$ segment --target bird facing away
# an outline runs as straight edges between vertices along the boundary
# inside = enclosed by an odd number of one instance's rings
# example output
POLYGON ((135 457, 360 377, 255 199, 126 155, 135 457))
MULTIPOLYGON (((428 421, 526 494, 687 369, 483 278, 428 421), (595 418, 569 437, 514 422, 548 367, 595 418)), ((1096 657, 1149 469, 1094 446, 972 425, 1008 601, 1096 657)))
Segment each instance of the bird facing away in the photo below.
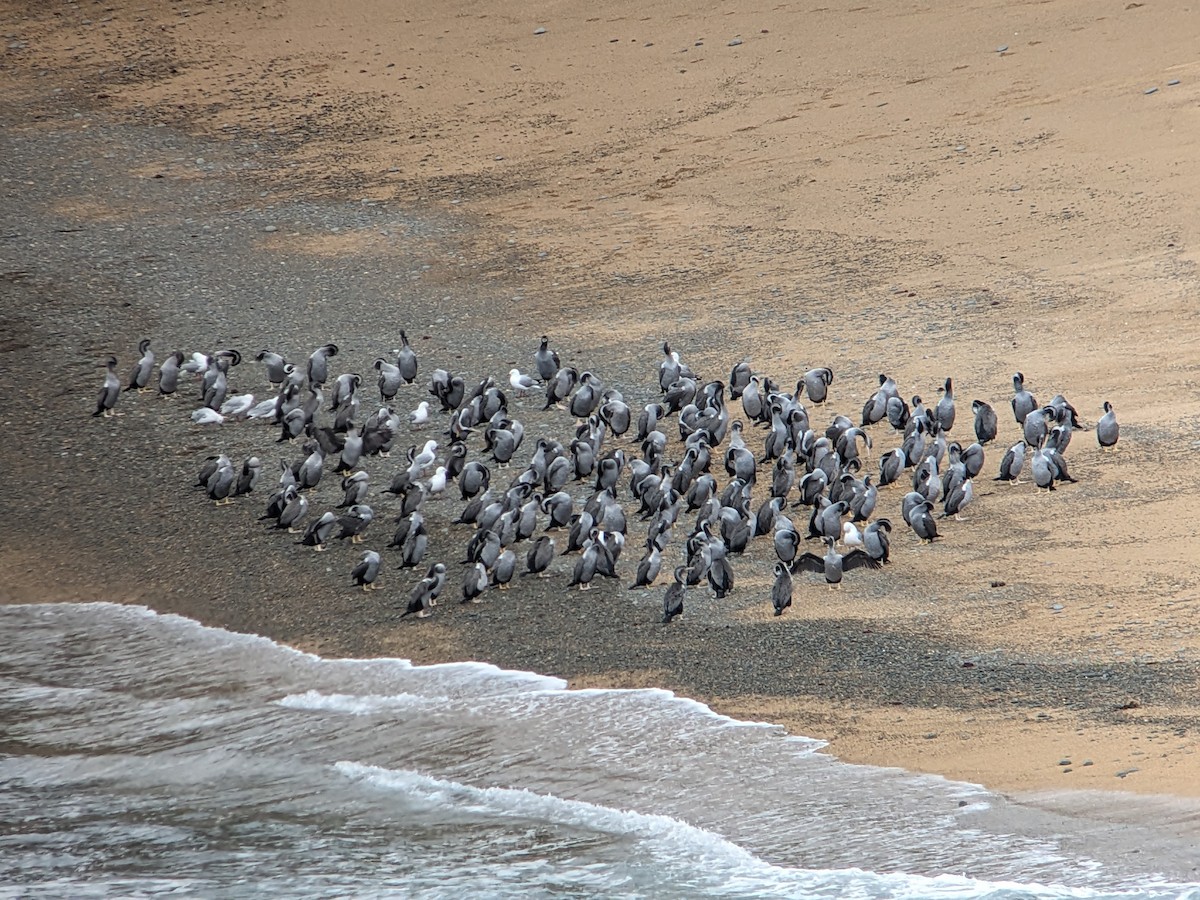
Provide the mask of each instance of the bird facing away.
POLYGON ((1120 429, 1111 402, 1105 401, 1103 405, 1104 414, 1096 426, 1096 435, 1099 446, 1103 449, 1114 448, 1118 442, 1120 429))
POLYGON ((678 566, 674 572, 674 581, 667 589, 664 595, 663 608, 664 608, 663 623, 668 624, 675 618, 682 615, 684 611, 684 602, 687 588, 685 582, 688 571, 688 566, 678 566))
POLYGON ((775 617, 781 616, 785 610, 792 605, 793 595, 793 584, 789 567, 778 561, 774 566, 775 580, 772 587, 771 596, 775 617))

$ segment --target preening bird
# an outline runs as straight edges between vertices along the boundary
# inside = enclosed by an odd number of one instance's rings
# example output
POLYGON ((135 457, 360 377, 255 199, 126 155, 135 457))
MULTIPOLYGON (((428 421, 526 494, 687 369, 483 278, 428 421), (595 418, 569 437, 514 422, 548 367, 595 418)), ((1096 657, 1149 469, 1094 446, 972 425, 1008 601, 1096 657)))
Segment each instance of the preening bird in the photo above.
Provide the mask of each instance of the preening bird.
POLYGON ((1096 426, 1096 434, 1098 443, 1101 448, 1106 449, 1115 447, 1119 438, 1120 427, 1111 403, 1106 400, 1103 404, 1104 414, 1096 426))
POLYGON ((375 590, 380 586, 377 582, 380 569, 380 555, 374 551, 368 550, 363 553, 361 561, 355 566, 351 573, 353 583, 362 587, 364 591, 375 590))
POLYGON ((97 396, 96 409, 92 417, 110 417, 115 415, 114 408, 120 396, 121 390, 120 382, 116 374, 117 360, 115 356, 109 356, 106 366, 106 373, 103 384, 97 396))

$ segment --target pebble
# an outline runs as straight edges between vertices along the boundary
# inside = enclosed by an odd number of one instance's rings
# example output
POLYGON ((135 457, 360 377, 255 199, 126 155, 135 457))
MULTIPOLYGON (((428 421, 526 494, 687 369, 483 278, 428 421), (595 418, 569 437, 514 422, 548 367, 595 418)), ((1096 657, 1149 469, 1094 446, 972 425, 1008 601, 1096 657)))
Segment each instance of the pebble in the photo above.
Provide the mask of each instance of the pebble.
POLYGON ((1050 608, 1054 611, 1062 611, 1065 607, 1061 604, 1055 604, 1050 608))
POLYGON ((728 46, 732 47, 741 45, 744 42, 739 38, 735 38, 728 42, 728 46))
POLYGON ((1003 45, 996 48, 996 53, 1004 53, 1009 49, 1008 45, 1003 45))
POLYGON ((1059 760, 1058 765, 1061 766, 1071 766, 1071 760, 1065 758, 1059 760))
POLYGON ((546 33, 547 29, 544 27, 539 27, 534 30, 533 35, 541 35, 546 33))
POLYGON ((1124 778, 1128 775, 1140 770, 1136 767, 1132 767, 1127 769, 1121 770, 1115 773, 1117 778, 1124 778))
POLYGON ((1174 79, 1167 82, 1167 86, 1175 86, 1181 83, 1179 79, 1174 79))
POLYGON ((1089 767, 1095 765, 1091 759, 1085 759, 1081 764, 1082 767, 1089 767))
POLYGON ((1158 87, 1152 87, 1145 90, 1144 94, 1148 95, 1158 92, 1158 87))
POLYGON ((267 233, 273 233, 278 230, 277 226, 273 225, 267 225, 263 230, 267 233))

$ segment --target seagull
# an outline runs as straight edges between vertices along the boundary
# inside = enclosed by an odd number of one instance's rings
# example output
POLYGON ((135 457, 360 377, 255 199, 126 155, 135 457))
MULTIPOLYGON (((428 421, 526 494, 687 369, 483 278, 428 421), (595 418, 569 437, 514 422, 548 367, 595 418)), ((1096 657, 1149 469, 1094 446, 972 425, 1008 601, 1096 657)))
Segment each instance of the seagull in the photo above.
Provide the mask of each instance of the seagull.
POLYGON ((225 416, 220 413, 206 407, 195 409, 191 415, 191 420, 195 423, 200 425, 223 424, 225 420, 225 416))
POLYGON ((515 391, 518 397, 523 397, 531 390, 536 387, 537 383, 531 376, 523 374, 516 368, 511 368, 509 375, 509 382, 515 391))
POLYGON ((254 406, 255 400, 253 394, 246 393, 227 398, 220 406, 220 413, 227 418, 236 419, 247 416, 254 406))
POLYGON ((429 421, 429 402, 423 400, 418 404, 417 408, 410 413, 409 417, 411 426, 415 428, 419 428, 429 421))

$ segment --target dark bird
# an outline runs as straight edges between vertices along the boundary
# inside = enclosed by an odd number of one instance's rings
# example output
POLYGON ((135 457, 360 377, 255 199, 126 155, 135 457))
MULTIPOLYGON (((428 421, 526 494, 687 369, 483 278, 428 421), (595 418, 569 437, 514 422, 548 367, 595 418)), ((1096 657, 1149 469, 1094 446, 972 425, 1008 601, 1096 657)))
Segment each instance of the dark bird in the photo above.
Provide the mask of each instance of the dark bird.
POLYGON ((829 585, 840 585, 844 572, 860 568, 880 568, 881 563, 870 556, 863 550, 855 549, 844 555, 837 553, 834 539, 826 537, 827 551, 823 558, 809 551, 798 556, 792 566, 792 573, 804 571, 822 573, 829 585))
POLYGON ((771 598, 775 617, 781 616, 785 610, 792 605, 793 595, 793 583, 789 567, 781 562, 777 562, 774 567, 775 577, 771 592, 771 598))
POLYGON ((662 620, 664 624, 670 623, 673 619, 683 614, 686 591, 685 579, 687 578, 688 566, 677 566, 674 572, 674 581, 667 589, 664 595, 663 606, 664 612, 662 620))
POLYGON ((998 422, 995 411, 989 404, 982 400, 975 400, 971 403, 974 414, 974 429, 978 442, 982 445, 994 440, 997 436, 998 422))
POLYGON ((374 590, 378 588, 377 579, 380 568, 380 555, 375 551, 368 550, 363 553, 361 561, 354 568, 351 573, 351 577, 354 584, 362 587, 364 591, 374 590))

